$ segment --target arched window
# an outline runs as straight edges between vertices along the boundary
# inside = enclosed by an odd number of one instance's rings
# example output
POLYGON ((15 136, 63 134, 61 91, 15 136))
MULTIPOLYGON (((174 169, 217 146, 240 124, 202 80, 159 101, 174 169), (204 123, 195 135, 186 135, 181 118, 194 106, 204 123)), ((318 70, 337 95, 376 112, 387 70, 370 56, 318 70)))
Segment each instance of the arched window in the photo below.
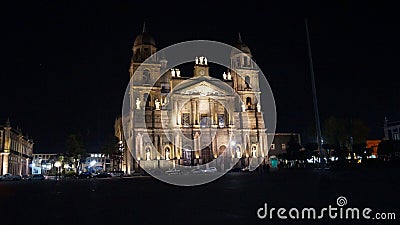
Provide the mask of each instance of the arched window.
POLYGON ((151 155, 150 148, 148 147, 146 147, 146 160, 151 160, 151 155))
POLYGON ((241 150, 239 146, 236 146, 235 148, 235 152, 234 153, 236 156, 236 158, 241 158, 242 157, 241 150))
POLYGON ((146 102, 145 107, 150 107, 151 99, 151 95, 150 95, 147 93, 146 92, 143 96, 143 98, 146 102))
POLYGON ((251 148, 252 156, 253 157, 257 157, 257 147, 253 145, 251 148))
POLYGON ((206 162, 209 162, 207 161, 211 160, 211 149, 209 147, 205 147, 205 148, 201 150, 202 155, 202 159, 206 162))
POLYGON ((171 156, 170 158, 170 152, 171 154, 170 149, 171 148, 167 147, 165 149, 165 158, 166 160, 170 160, 171 156))
POLYGON ((150 71, 148 70, 144 70, 143 73, 142 79, 144 84, 146 84, 150 82, 150 71))
POLYGON ((186 146, 183 148, 182 155, 183 153, 182 158, 185 159, 190 160, 192 157, 192 148, 190 146, 186 146))
POLYGON ((240 66, 241 62, 240 57, 237 57, 236 60, 236 64, 239 69, 241 66, 241 64, 240 66))
POLYGON ((245 77, 246 88, 250 88, 250 77, 248 76, 245 77))
POLYGON ((246 100, 246 104, 249 110, 250 109, 251 109, 252 102, 251 97, 247 97, 246 100))

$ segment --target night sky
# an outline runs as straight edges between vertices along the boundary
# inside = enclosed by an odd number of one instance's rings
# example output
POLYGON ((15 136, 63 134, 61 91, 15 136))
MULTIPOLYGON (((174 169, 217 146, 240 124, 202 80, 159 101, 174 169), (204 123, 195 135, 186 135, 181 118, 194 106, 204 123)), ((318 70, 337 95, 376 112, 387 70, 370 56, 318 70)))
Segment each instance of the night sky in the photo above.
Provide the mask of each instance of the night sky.
POLYGON ((383 119, 386 115, 391 120, 400 120, 399 101, 399 24, 397 7, 389 4, 369 5, 363 1, 358 2, 344 1, 297 1, 293 2, 279 1, 279 5, 244 0, 240 3, 215 5, 206 1, 188 1, 183 7, 165 0, 162 4, 151 1, 109 1, 105 3, 78 1, 73 2, 55 1, 9 1, 0 7, 1 40, 0 45, 1 64, 0 73, 1 100, 0 109, 0 123, 4 123, 9 117, 13 126, 21 126, 23 133, 35 138, 34 152, 64 152, 67 134, 79 133, 84 137, 88 151, 97 151, 106 136, 113 134, 114 119, 120 114, 124 92, 129 80, 128 70, 133 42, 136 36, 141 33, 143 21, 146 21, 147 30, 155 38, 158 49, 183 41, 199 39, 213 40, 231 44, 237 40, 238 32, 241 32, 243 41, 249 46, 257 63, 266 75, 275 96, 278 117, 277 130, 281 132, 303 132, 314 123, 310 76, 304 18, 308 17, 321 120, 331 116, 363 119, 371 129, 370 137, 378 138, 382 136, 383 119))

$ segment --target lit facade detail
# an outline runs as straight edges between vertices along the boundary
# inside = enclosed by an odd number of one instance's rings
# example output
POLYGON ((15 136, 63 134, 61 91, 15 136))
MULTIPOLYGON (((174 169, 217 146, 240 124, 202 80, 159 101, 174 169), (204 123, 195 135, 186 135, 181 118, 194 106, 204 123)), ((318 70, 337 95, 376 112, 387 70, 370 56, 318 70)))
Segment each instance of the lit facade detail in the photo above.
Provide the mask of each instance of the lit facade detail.
POLYGON ((31 162, 33 151, 33 141, 27 137, 23 135, 19 129, 12 128, 8 120, 5 125, 0 127, 0 175, 3 175, 7 173, 10 173, 14 175, 28 175, 32 173, 29 166, 31 162))

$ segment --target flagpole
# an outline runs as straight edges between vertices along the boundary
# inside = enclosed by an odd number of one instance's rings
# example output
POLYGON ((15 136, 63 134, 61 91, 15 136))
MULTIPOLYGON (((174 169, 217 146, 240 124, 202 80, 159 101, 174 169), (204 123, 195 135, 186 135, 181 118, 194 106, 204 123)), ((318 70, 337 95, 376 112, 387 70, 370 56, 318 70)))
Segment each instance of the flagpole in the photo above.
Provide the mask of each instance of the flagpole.
POLYGON ((313 63, 311 50, 311 46, 309 34, 307 19, 305 19, 305 25, 307 38, 308 50, 310 65, 311 80, 312 84, 313 101, 314 109, 314 113, 316 125, 316 131, 318 148, 320 160, 320 165, 321 169, 324 165, 324 162, 322 148, 322 142, 321 131, 319 115, 318 104, 317 100, 316 89, 314 73, 313 63))

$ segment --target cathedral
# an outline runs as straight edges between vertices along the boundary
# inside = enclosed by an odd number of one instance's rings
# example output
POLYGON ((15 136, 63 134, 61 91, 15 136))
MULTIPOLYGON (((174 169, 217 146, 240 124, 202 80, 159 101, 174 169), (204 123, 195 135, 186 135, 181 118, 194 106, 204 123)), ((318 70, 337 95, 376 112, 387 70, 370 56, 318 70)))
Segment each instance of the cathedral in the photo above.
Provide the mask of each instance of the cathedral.
POLYGON ((252 55, 248 46, 242 42, 240 35, 234 49, 230 55, 230 66, 220 75, 210 73, 210 68, 212 64, 208 62, 207 57, 200 55, 193 59, 193 74, 185 74, 178 68, 167 69, 168 59, 157 54, 156 41, 144 28, 142 33, 136 37, 132 49, 133 53, 129 69, 131 81, 129 95, 129 112, 116 120, 115 127, 116 135, 125 145, 123 168, 128 173, 139 168, 169 168, 173 165, 182 165, 187 166, 202 165, 210 163, 220 171, 224 171, 235 166, 246 167, 253 165, 258 166, 266 161, 272 138, 267 134, 260 102, 261 93, 259 85, 259 70, 252 60, 252 55))

